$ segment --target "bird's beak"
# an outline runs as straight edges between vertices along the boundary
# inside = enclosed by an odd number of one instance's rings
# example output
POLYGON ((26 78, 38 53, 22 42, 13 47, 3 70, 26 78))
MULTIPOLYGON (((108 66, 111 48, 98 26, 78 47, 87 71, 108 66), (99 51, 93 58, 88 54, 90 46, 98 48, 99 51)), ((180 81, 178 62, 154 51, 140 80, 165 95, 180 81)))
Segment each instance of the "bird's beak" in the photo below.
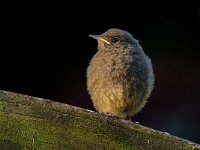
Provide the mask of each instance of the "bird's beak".
POLYGON ((103 38, 99 35, 96 35, 93 34, 89 35, 89 36, 97 40, 98 41, 102 41, 108 43, 106 44, 110 44, 110 42, 109 42, 103 38))

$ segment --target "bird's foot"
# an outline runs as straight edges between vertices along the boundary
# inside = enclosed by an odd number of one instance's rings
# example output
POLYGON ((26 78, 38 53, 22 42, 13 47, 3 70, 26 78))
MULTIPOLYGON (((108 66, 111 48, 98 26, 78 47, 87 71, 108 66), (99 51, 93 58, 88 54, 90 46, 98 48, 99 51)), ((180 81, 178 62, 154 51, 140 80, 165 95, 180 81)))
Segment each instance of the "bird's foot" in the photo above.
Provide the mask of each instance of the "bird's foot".
POLYGON ((106 114, 106 117, 104 121, 105 123, 106 121, 109 117, 119 119, 119 117, 114 115, 110 113, 103 113, 101 114, 106 114))

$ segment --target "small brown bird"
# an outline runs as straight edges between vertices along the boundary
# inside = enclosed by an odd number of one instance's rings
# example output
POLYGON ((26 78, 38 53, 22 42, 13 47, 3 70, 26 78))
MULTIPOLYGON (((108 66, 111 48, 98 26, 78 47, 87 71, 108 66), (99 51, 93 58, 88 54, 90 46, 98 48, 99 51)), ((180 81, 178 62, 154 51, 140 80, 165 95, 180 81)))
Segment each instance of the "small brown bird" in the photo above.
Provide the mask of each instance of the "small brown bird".
POLYGON ((93 57, 88 67, 87 72, 87 88, 93 102, 95 109, 99 112, 106 113, 123 118, 129 118, 133 116, 141 110, 144 106, 146 102, 152 91, 154 84, 154 76, 151 61, 147 55, 144 52, 138 41, 132 35, 125 31, 118 29, 110 29, 104 33, 100 35, 89 35, 98 41, 98 51, 93 57))

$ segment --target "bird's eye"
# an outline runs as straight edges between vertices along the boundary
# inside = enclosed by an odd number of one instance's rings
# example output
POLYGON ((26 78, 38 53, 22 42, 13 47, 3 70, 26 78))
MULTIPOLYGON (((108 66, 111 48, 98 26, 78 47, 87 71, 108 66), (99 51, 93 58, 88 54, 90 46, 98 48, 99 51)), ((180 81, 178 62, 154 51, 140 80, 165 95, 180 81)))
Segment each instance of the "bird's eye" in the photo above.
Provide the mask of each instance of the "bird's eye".
POLYGON ((113 37, 111 39, 113 44, 114 43, 118 43, 119 42, 119 38, 115 37, 113 37))

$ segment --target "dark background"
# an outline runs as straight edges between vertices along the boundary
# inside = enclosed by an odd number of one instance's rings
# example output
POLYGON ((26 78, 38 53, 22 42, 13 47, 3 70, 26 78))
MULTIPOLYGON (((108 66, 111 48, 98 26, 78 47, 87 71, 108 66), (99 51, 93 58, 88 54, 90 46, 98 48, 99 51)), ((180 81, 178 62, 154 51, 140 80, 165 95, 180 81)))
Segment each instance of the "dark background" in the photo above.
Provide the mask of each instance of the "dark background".
POLYGON ((140 122, 140 124, 184 138, 195 142, 200 143, 200 43, 200 5, 198 0, 184 2, 184 1, 171 2, 167 1, 156 2, 148 1, 140 1, 124 2, 116 1, 110 2, 106 1, 82 2, 74 1, 70 3, 53 3, 46 1, 35 2, 31 4, 18 3, 5 5, 1 5, 0 26, 0 49, 1 55, 0 89, 49 99, 89 109, 94 110, 89 96, 86 89, 86 71, 89 61, 96 52, 97 42, 87 36, 92 33, 100 34, 110 28, 116 27, 130 32, 136 39, 140 40, 144 50, 152 60, 156 79, 155 88, 145 108, 136 116, 134 120, 140 122))

